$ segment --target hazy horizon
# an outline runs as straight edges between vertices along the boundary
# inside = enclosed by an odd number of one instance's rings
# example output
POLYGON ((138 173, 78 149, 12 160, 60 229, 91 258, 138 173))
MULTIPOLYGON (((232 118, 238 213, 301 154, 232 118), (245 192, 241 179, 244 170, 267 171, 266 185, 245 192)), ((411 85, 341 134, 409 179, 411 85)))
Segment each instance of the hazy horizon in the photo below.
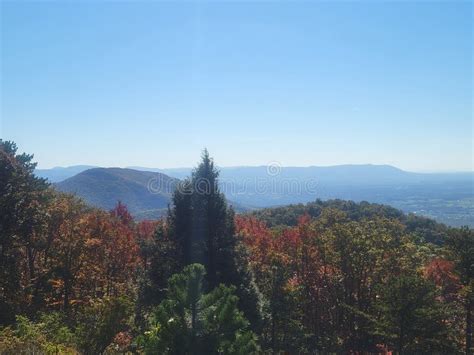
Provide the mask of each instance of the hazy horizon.
POLYGON ((120 3, 106 2, 5 2, 1 4, 1 138, 17 142, 20 151, 34 153, 40 168, 74 165, 78 162, 101 166, 193 167, 199 159, 202 148, 207 147, 219 166, 264 165, 276 160, 283 166, 320 166, 350 164, 387 164, 409 171, 473 171, 472 88, 472 2, 349 2, 181 3, 159 2, 120 3))
MULTIPOLYGON (((421 173, 474 173, 474 170, 408 170, 389 164, 374 164, 370 163, 352 164, 311 165, 302 166, 290 165, 282 165, 275 161, 273 161, 266 164, 247 165, 233 165, 229 166, 215 163, 218 168, 230 169, 235 168, 244 168, 265 167, 269 165, 276 164, 281 168, 326 168, 340 166, 389 166, 406 172, 421 173)), ((92 168, 125 168, 138 170, 141 169, 158 169, 167 170, 192 169, 196 166, 182 166, 172 167, 150 166, 124 165, 121 166, 109 165, 77 164, 62 166, 42 167, 39 163, 36 169, 41 170, 63 169, 85 166, 89 166, 92 168)))

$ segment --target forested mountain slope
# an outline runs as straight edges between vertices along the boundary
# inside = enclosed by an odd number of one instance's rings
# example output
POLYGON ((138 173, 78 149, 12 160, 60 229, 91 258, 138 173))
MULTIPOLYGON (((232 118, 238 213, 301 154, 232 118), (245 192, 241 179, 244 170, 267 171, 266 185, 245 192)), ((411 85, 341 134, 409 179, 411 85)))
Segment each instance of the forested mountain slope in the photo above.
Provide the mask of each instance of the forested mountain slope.
POLYGON ((357 203, 353 201, 339 200, 318 200, 305 204, 298 204, 257 210, 247 214, 255 217, 259 220, 264 222, 269 227, 292 227, 297 225, 300 218, 306 215, 312 218, 319 218, 324 211, 331 210, 337 211, 343 214, 349 220, 357 222, 382 218, 397 220, 404 227, 405 231, 419 237, 425 242, 438 244, 442 244, 444 239, 449 232, 449 228, 445 225, 428 218, 411 214, 407 214, 402 211, 390 206, 386 205, 363 202, 357 203))
POLYGON ((112 168, 94 168, 82 172, 55 185, 60 191, 72 193, 84 199, 88 204, 108 210, 112 209, 116 204, 118 200, 127 205, 132 214, 141 215, 147 215, 148 218, 157 217, 163 214, 166 210, 170 202, 170 198, 176 186, 178 180, 161 173, 139 171, 130 169, 112 168))

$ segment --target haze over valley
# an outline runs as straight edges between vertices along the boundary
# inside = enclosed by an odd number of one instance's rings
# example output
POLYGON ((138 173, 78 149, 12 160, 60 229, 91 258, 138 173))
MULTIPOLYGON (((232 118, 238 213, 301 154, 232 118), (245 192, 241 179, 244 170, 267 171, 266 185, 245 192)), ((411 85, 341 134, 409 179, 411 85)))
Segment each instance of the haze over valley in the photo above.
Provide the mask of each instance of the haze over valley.
MULTIPOLYGON (((388 165, 345 165, 326 167, 282 167, 278 165, 251 167, 223 167, 219 169, 221 189, 237 211, 248 211, 261 208, 311 202, 317 199, 338 199, 370 202, 390 205, 403 211, 429 217, 452 226, 474 225, 474 173, 416 173, 404 171, 388 165)), ((97 168, 86 165, 35 170, 37 175, 55 183, 56 187, 62 191, 75 193, 93 206, 109 209, 119 200, 126 204, 134 215, 139 219, 160 217, 166 212, 176 181, 190 175, 192 168, 163 169, 135 167, 123 169, 119 168, 97 168)))

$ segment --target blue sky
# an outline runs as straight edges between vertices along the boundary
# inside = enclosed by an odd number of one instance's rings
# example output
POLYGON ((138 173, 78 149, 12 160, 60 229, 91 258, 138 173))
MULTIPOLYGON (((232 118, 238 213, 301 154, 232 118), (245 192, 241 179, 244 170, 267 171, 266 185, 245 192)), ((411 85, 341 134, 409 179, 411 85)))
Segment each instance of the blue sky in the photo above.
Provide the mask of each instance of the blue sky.
POLYGON ((76 165, 178 167, 195 165, 202 148, 207 147, 220 166, 260 165, 275 161, 294 166, 371 163, 393 165, 411 171, 456 171, 473 169, 472 73, 472 2, 238 2, 234 3, 174 2, 2 2, 1 6, 1 138, 16 141, 22 151, 34 153, 40 167, 76 165))

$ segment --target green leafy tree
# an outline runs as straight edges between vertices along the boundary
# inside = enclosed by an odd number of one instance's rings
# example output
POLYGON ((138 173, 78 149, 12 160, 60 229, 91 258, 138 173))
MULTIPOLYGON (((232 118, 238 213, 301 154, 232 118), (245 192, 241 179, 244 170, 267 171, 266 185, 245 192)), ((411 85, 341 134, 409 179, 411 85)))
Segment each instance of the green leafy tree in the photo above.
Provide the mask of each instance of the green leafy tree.
POLYGON ((75 347, 76 337, 69 328, 65 325, 63 317, 60 313, 55 312, 48 314, 43 314, 36 323, 23 316, 17 316, 15 325, 0 329, 0 353, 4 355, 55 354, 77 354, 75 347))
POLYGON ((238 298, 234 295, 235 287, 228 287, 220 285, 210 292, 204 295, 203 284, 206 269, 200 264, 193 264, 185 267, 182 273, 174 275, 170 278, 167 298, 161 303, 154 313, 151 330, 145 334, 145 350, 147 354, 165 353, 178 354, 247 354, 257 351, 256 338, 252 331, 248 330, 249 323, 238 309, 238 298))
POLYGON ((44 207, 49 198, 49 186, 44 179, 37 178, 34 174, 36 164, 32 162, 33 155, 23 154, 17 154, 17 146, 14 142, 0 140, 0 324, 10 323, 14 321, 14 315, 20 308, 25 306, 25 302, 23 288, 30 288, 37 278, 35 264, 36 250, 44 244, 41 238, 44 230, 47 213, 44 207))
POLYGON ((142 258, 146 258, 149 264, 143 272, 143 277, 140 278, 139 299, 137 306, 140 312, 145 311, 158 304, 166 297, 167 285, 168 279, 174 274, 180 271, 181 264, 179 261, 179 256, 175 240, 170 238, 169 233, 165 225, 160 224, 156 227, 152 240, 141 243, 141 252, 142 258))
POLYGON ((376 328, 376 333, 382 336, 383 342, 394 347, 399 354, 410 354, 457 353, 451 331, 444 321, 447 317, 446 310, 437 299, 437 291, 434 284, 417 274, 394 277, 381 289, 379 302, 377 306, 381 316, 376 328))
POLYGON ((458 229, 453 229, 448 237, 446 242, 448 250, 451 252, 455 263, 455 268, 459 276, 459 280, 463 287, 461 293, 464 299, 465 309, 465 354, 471 354, 474 352, 473 348, 472 339, 473 326, 472 325, 472 316, 474 300, 474 231, 466 227, 458 229))
POLYGON ((84 307, 82 311, 77 316, 77 327, 75 332, 79 342, 79 346, 83 353, 93 355, 103 353, 107 347, 118 333, 128 329, 129 321, 132 313, 133 307, 132 303, 126 297, 120 297, 116 298, 106 298, 95 301, 92 305, 84 307))

